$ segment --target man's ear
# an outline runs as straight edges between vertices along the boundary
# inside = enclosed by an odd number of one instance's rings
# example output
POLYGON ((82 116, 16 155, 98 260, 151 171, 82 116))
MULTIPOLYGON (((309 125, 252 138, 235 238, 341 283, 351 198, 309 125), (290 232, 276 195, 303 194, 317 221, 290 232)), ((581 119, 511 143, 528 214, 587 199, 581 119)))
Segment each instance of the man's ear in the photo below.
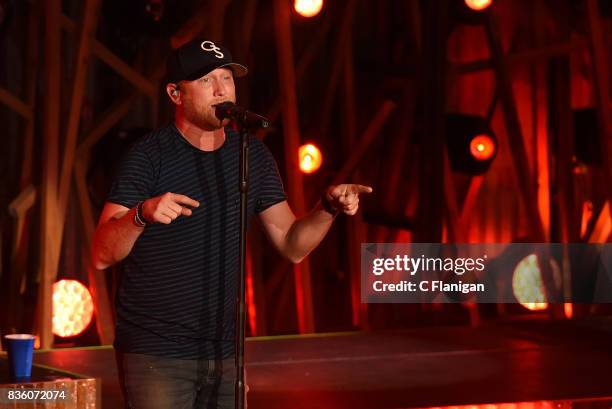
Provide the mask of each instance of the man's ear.
POLYGON ((166 85, 166 90, 168 95, 172 101, 174 103, 178 105, 182 104, 181 103, 180 92, 179 86, 176 84, 170 83, 166 85))

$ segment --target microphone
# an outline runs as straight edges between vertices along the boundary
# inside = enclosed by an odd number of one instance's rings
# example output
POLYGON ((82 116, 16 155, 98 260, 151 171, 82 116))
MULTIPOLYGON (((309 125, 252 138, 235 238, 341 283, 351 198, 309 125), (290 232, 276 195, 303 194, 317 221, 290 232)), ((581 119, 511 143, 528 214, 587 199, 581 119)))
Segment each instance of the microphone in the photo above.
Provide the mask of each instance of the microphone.
POLYGON ((231 102, 227 101, 213 105, 215 108, 215 116, 220 120, 229 119, 233 119, 243 126, 253 129, 254 128, 267 128, 270 126, 270 122, 267 118, 251 112, 231 102))

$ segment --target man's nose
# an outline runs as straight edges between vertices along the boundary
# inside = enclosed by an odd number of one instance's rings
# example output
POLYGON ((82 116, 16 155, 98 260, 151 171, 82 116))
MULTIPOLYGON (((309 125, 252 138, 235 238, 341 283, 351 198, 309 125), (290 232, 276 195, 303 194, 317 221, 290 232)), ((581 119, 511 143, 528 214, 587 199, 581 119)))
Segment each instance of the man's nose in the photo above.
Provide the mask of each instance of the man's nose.
POLYGON ((215 96, 224 96, 226 93, 226 88, 222 81, 215 81, 215 88, 214 90, 215 96))

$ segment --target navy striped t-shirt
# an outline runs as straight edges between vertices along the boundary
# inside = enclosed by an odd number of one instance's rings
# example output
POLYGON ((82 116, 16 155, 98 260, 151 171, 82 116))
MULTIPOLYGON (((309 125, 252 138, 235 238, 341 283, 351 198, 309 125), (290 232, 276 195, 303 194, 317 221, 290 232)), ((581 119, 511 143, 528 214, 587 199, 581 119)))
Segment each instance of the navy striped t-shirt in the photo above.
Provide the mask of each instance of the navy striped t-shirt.
MULTIPOLYGON (((188 142, 172 124, 151 133, 137 141, 127 154, 107 198, 110 202, 133 208, 138 202, 169 192, 186 195, 200 202, 190 217, 180 216, 170 224, 153 224, 146 227, 122 265, 121 280, 116 297, 117 318, 115 348, 120 351, 186 359, 216 359, 229 357, 233 354, 235 319, 235 301, 239 268, 239 136, 234 130, 226 129, 226 140, 220 148, 210 152, 199 150, 188 142)), ((249 218, 286 198, 274 158, 262 142, 251 136, 249 161, 250 183, 248 209, 249 218)))

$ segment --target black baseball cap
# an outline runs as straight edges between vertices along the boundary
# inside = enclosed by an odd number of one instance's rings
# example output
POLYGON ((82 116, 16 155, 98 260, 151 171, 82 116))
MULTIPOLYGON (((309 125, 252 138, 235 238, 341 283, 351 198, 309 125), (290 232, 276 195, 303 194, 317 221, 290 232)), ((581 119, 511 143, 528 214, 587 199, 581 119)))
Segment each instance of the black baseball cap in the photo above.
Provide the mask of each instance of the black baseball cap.
POLYGON ((191 81, 199 78, 218 68, 227 67, 233 71, 235 77, 241 77, 247 74, 248 70, 244 65, 233 62, 231 54, 227 48, 222 45, 216 44, 213 41, 200 39, 195 39, 185 44, 172 52, 167 63, 167 83, 178 83, 183 80, 191 81))

